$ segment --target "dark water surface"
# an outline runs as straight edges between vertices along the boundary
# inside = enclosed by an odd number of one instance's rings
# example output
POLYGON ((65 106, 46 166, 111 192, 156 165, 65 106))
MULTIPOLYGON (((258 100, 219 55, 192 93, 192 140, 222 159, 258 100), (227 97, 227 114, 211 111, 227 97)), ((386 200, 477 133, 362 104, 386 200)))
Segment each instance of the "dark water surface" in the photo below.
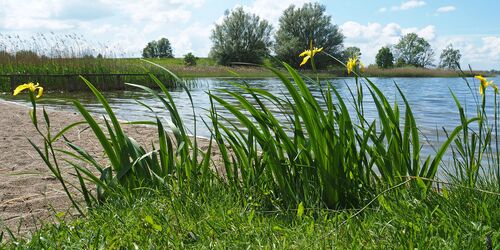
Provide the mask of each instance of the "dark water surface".
MULTIPOLYGON (((478 81, 468 77, 470 88, 462 78, 370 78, 392 102, 397 101, 400 106, 403 102, 396 89, 395 84, 396 82, 409 101, 421 132, 427 139, 423 148, 423 154, 432 154, 432 147, 440 144, 445 139, 442 127, 451 130, 460 124, 458 109, 453 99, 450 90, 455 94, 470 117, 476 115, 476 101, 479 97, 478 90, 478 81)), ((154 115, 134 100, 138 100, 152 107, 159 116, 169 118, 168 113, 159 101, 145 92, 139 91, 104 92, 105 95, 119 119, 130 121, 147 120, 153 119, 154 115)), ((210 105, 207 91, 215 92, 226 89, 238 91, 239 90, 228 82, 241 82, 242 80, 233 80, 210 78, 200 78, 191 83, 190 89, 198 121, 198 136, 210 137, 209 131, 201 121, 201 118, 206 118, 210 105)), ((50 93, 50 86, 44 85, 49 92, 42 97, 40 103, 53 109, 67 110, 74 111, 71 101, 75 99, 80 101, 92 112, 96 114, 105 114, 104 110, 91 93, 50 93)), ((187 94, 179 89, 172 89, 171 93, 186 125, 192 130, 194 120, 187 94)), ((276 78, 245 80, 251 85, 268 91, 277 95, 282 95, 285 90, 281 82, 276 78)), ((337 78, 329 80, 347 100, 351 100, 348 90, 348 85, 354 89, 355 83, 353 78, 337 78)), ((377 117, 376 108, 367 90, 365 90, 364 106, 366 119, 370 122, 377 117)), ((25 95, 14 97, 5 92, 0 98, 28 105, 25 95)), ((487 93, 487 111, 493 118, 493 88, 488 88, 487 93)), ((234 99, 223 93, 219 93, 226 101, 235 103, 234 99)), ((316 86, 310 86, 315 96, 321 95, 316 86)), ((494 77, 489 79, 500 85, 500 77, 494 77)), ((219 108, 219 113, 228 115, 223 110, 219 108)))

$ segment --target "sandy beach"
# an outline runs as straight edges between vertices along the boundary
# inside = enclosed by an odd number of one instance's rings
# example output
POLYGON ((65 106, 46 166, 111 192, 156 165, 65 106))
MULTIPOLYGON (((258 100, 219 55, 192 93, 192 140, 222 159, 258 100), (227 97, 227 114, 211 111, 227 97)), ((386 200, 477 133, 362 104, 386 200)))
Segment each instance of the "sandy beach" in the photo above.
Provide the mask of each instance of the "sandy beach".
MULTIPOLYGON (((36 144, 41 146, 42 140, 32 124, 28 112, 32 108, 0 100, 0 222, 11 229, 14 233, 23 235, 39 227, 43 223, 53 222, 55 213, 62 212, 68 215, 72 213, 70 203, 59 182, 53 177, 51 172, 30 144, 28 138, 36 144)), ((76 144, 86 149, 100 161, 104 160, 101 148, 90 129, 85 130, 81 127, 76 127, 67 133, 67 137, 76 144)), ((47 110, 51 121, 53 134, 69 124, 83 119, 79 113, 61 111, 47 110)), ((125 126, 126 133, 143 145, 150 145, 154 143, 156 131, 153 127, 135 126, 125 126)), ((207 140, 200 139, 202 149, 206 148, 207 140)), ((63 165, 63 172, 69 172, 72 168, 63 165)), ((57 147, 65 147, 62 142, 56 142, 57 147)), ((39 119, 43 120, 40 112, 39 119)), ((4 228, 0 223, 2 232, 4 228)))

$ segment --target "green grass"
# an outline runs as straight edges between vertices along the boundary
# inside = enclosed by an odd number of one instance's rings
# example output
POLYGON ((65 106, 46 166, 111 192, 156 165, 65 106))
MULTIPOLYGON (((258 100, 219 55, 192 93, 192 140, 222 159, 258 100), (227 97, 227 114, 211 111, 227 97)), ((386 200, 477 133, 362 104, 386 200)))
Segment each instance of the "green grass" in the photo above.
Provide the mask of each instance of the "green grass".
POLYGON ((394 248, 461 249, 486 249, 487 240, 489 236, 494 247, 498 247, 500 243, 500 215, 499 197, 465 189, 448 189, 446 196, 432 192, 424 200, 411 191, 397 194, 388 192, 384 196, 383 203, 376 202, 358 214, 359 210, 344 210, 336 211, 305 209, 303 215, 299 217, 296 210, 280 211, 264 211, 257 205, 242 206, 236 198, 222 186, 217 186, 210 189, 203 195, 192 197, 183 192, 175 195, 171 198, 163 194, 166 190, 144 193, 133 199, 116 198, 88 213, 87 217, 65 221, 62 215, 58 224, 45 226, 28 239, 19 239, 8 243, 4 248, 29 249, 60 249, 64 248, 77 249, 87 249, 102 248, 108 249, 133 248, 137 246, 141 249, 155 248, 232 249, 291 249, 319 249, 332 248, 351 249, 370 248, 381 249, 394 248))
POLYGON ((369 67, 365 69, 363 75, 369 77, 460 77, 464 76, 471 77, 478 75, 490 76, 491 74, 487 72, 481 71, 469 71, 463 72, 455 70, 441 69, 434 69, 411 67, 391 68, 385 69, 379 68, 371 64, 369 67))
MULTIPOLYGON (((24 58, 19 60, 6 58, 5 60, 0 60, 0 74, 11 74, 15 73, 26 74, 74 74, 97 73, 143 73, 149 71, 156 73, 158 69, 147 64, 136 58, 107 59, 89 58, 24 58)), ((258 67, 239 66, 229 67, 217 65, 215 61, 210 58, 199 58, 196 66, 184 66, 184 62, 183 58, 165 58, 161 59, 149 59, 153 62, 169 68, 180 77, 233 77, 235 72, 244 77, 274 77, 274 75, 265 69, 258 67)), ((365 72, 365 76, 384 77, 458 77, 457 71, 435 69, 413 68, 403 68, 381 69, 370 65, 365 72)), ((346 71, 342 68, 333 68, 319 72, 320 77, 329 77, 346 76, 346 71)), ((484 72, 480 72, 484 75, 489 75, 484 72)))

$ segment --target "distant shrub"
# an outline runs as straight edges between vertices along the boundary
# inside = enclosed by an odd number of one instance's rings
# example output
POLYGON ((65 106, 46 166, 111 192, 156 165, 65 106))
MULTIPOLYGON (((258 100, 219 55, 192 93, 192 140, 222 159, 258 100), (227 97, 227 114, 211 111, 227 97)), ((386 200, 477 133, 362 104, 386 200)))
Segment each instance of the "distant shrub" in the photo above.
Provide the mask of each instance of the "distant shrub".
POLYGON ((14 59, 14 57, 9 53, 5 51, 0 51, 0 61, 5 62, 9 61, 14 59))
POLYGON ((40 58, 40 56, 35 52, 28 50, 20 50, 15 53, 15 57, 17 61, 38 61, 40 58))
POLYGON ((190 52, 191 53, 186 54, 184 57, 184 64, 187 66, 195 66, 197 63, 197 61, 199 58, 195 56, 190 52))

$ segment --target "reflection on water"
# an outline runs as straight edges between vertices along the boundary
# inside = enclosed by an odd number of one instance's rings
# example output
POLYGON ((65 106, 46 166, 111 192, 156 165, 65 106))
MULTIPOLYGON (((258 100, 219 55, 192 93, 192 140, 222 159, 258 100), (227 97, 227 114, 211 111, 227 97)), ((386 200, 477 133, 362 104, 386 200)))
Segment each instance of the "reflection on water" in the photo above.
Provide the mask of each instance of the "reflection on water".
MULTIPOLYGON (((444 140, 443 127, 449 130, 460 124, 458 110, 449 91, 453 91, 471 118, 476 112, 475 100, 478 94, 478 83, 471 78, 468 79, 472 92, 462 78, 370 78, 392 102, 396 101, 401 106, 402 100, 398 95, 394 84, 397 83, 407 98, 412 108, 419 128, 422 133, 430 142, 423 147, 423 154, 432 153, 431 145, 435 145, 444 140)), ((150 95, 141 91, 104 92, 119 119, 130 121, 145 120, 152 120, 155 116, 134 100, 138 100, 150 106, 159 116, 168 117, 168 113, 159 101, 150 95)), ((196 84, 190 84, 190 90, 193 100, 198 123, 197 133, 206 137, 210 136, 209 131, 201 120, 207 116, 210 104, 207 92, 211 91, 216 93, 226 101, 235 104, 236 100, 220 90, 227 90, 238 91, 237 87, 233 86, 230 82, 241 82, 241 80, 226 80, 210 78, 197 79, 196 84)), ((73 99, 80 101, 92 112, 96 114, 105 114, 104 110, 90 93, 48 93, 39 101, 53 108, 64 110, 75 110, 71 103, 73 99)), ((180 89, 175 89, 170 91, 186 125, 192 130, 194 119, 191 110, 191 105, 187 94, 180 89)), ((278 79, 253 79, 246 81, 253 87, 260 88, 277 95, 283 95, 284 87, 278 79)), ((350 95, 347 86, 354 86, 354 79, 350 78, 329 79, 349 103, 350 95)), ((376 108, 372 101, 369 91, 365 91, 364 108, 366 119, 371 122, 377 115, 376 108)), ((487 112, 493 114, 493 94, 491 89, 488 93, 487 112)), ((5 93, 2 98, 26 104, 25 96, 15 98, 5 93)), ((320 96, 317 86, 312 85, 313 95, 320 96)), ((230 118, 230 116, 224 109, 219 108, 217 112, 230 118)), ((500 83, 500 77, 491 78, 495 83, 500 83)), ((265 103, 273 109, 278 110, 269 103, 265 103)), ((285 116, 280 117, 285 123, 285 116)))

